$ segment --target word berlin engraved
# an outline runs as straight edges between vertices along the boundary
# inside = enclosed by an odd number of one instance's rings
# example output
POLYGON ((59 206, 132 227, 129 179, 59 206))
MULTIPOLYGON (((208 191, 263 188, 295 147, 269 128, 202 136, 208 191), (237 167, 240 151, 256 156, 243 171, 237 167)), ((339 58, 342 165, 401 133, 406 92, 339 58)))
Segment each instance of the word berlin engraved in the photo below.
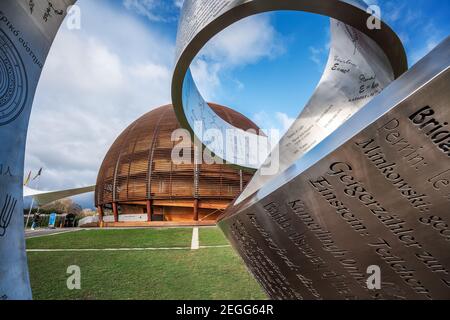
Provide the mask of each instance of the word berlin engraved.
POLYGON ((446 147, 450 134, 446 128, 450 120, 450 37, 347 122, 348 126, 341 127, 302 158, 272 185, 263 186, 259 193, 229 208, 218 223, 270 297, 276 299, 286 299, 286 293, 295 292, 299 295, 288 295, 293 299, 450 299, 450 203, 446 197, 450 190, 449 176, 450 164, 446 147), (253 253, 257 251, 271 261, 264 274, 276 274, 284 279, 284 290, 274 290, 270 277, 262 276, 253 253), (380 290, 369 290, 366 285, 366 268, 371 265, 381 266, 382 284, 380 290), (337 143, 334 134, 344 137, 337 143), (243 237, 247 241, 246 248, 242 248, 243 237))

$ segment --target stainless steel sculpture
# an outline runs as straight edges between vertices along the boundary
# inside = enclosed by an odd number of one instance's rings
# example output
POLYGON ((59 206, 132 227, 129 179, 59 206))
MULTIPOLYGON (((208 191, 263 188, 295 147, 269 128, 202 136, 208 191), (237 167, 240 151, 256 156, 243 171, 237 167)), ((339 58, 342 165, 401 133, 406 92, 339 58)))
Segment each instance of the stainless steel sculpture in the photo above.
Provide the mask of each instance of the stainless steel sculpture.
MULTIPOLYGON (((280 165, 275 175, 263 175, 262 170, 272 159, 253 164, 245 150, 241 151, 244 159, 224 155, 223 159, 234 165, 260 169, 241 197, 219 218, 219 225, 267 293, 272 299, 450 299, 450 255, 449 250, 450 230, 450 130, 449 91, 450 39, 446 41, 402 77, 407 68, 403 46, 393 31, 383 22, 380 30, 369 30, 366 23, 369 18, 366 5, 358 1, 270 1, 266 0, 226 1, 186 0, 179 25, 177 60, 172 86, 173 103, 181 124, 195 134, 195 138, 202 140, 201 132, 196 129, 196 121, 203 121, 203 127, 224 131, 231 127, 207 108, 188 69, 192 60, 206 42, 225 27, 240 19, 256 13, 280 9, 299 10, 331 16, 332 40, 329 60, 320 83, 308 104, 279 144, 280 165), (372 286, 369 273, 379 268, 381 285, 372 286)), ((223 155, 223 151, 207 145, 216 154, 223 155)))
POLYGON ((342 126, 298 160, 281 175, 262 187, 259 191, 228 210, 218 223, 270 297, 274 299, 450 299, 450 253, 449 249, 450 231, 450 133, 448 125, 450 118, 450 71, 450 38, 399 79, 394 82, 342 126), (380 268, 381 286, 379 290, 370 290, 367 271, 373 266, 380 268))
MULTIPOLYGON (((364 2, 353 0, 185 0, 178 33, 176 63, 172 86, 172 98, 180 124, 203 139, 196 125, 197 119, 207 129, 234 130, 237 139, 230 143, 238 152, 231 157, 225 152, 226 146, 210 146, 215 154, 235 165, 260 170, 249 188, 218 223, 271 298, 290 299, 419 298, 432 299, 449 298, 449 255, 450 169, 448 156, 450 152, 449 109, 449 73, 450 41, 448 40, 401 78, 391 83, 408 69, 403 45, 393 31, 381 21, 381 29, 368 30, 366 23, 370 16, 364 2), (245 150, 245 141, 254 139, 254 135, 238 130, 219 118, 207 105, 197 90, 188 66, 204 44, 222 29, 247 16, 274 10, 297 10, 326 15, 332 18, 332 42, 328 64, 317 90, 286 136, 280 142, 279 151, 283 156, 276 174, 265 176, 261 169, 267 166, 266 154, 255 155, 245 150), (372 264, 382 268, 382 286, 380 290, 370 290, 366 283, 366 268, 372 264), (323 122, 323 114, 330 118, 323 122)), ((2 0, 0 6, 0 188, 0 299, 31 299, 24 242, 22 188, 25 141, 33 97, 50 46, 68 8, 75 0, 2 0)))
POLYGON ((23 193, 22 188, 25 145, 29 118, 34 95, 41 72, 52 42, 68 8, 75 1, 67 0, 35 1, 25 0, 2 0, 0 4, 0 156, 0 299, 30 299, 31 295, 26 258, 23 223, 23 193))
POLYGON ((172 98, 174 107, 181 125, 192 132, 198 140, 203 141, 202 132, 210 129, 219 130, 225 138, 227 130, 233 132, 238 138, 233 141, 226 140, 226 145, 207 145, 215 155, 232 164, 245 168, 260 169, 253 180, 239 199, 247 197, 272 177, 283 171, 297 159, 335 129, 376 95, 395 78, 402 74, 407 68, 406 58, 402 44, 396 35, 384 22, 380 30, 369 30, 366 23, 371 14, 366 12, 367 6, 362 1, 336 0, 329 1, 301 0, 270 1, 266 0, 187 0, 184 4, 180 20, 177 40, 176 63, 172 84, 172 98), (261 145, 271 145, 262 138, 235 128, 216 115, 207 104, 199 92, 189 70, 189 66, 195 56, 208 40, 225 28, 235 22, 250 15, 275 10, 295 10, 327 15, 333 18, 331 23, 332 39, 328 64, 316 91, 292 127, 279 144, 278 152, 283 155, 279 160, 277 155, 268 158, 264 150, 257 150, 258 154, 247 149, 245 142, 258 140, 261 145), (265 175, 263 170, 271 167, 271 160, 277 161, 278 169, 265 175), (226 150, 238 150, 234 153, 226 152, 226 150), (366 87, 360 92, 362 84, 366 87))

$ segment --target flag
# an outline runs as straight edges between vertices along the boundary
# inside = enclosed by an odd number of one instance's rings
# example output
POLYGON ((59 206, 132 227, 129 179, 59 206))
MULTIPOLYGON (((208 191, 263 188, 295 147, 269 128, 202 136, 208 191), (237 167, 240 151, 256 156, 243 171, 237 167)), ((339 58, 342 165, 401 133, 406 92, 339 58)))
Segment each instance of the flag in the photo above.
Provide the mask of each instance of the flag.
POLYGON ((30 181, 31 177, 31 172, 32 174, 31 169, 30 171, 27 176, 27 177, 24 181, 23 185, 26 186, 27 186, 30 181))
POLYGON ((33 181, 39 177, 42 173, 43 168, 40 168, 38 172, 34 178, 32 179, 33 181))

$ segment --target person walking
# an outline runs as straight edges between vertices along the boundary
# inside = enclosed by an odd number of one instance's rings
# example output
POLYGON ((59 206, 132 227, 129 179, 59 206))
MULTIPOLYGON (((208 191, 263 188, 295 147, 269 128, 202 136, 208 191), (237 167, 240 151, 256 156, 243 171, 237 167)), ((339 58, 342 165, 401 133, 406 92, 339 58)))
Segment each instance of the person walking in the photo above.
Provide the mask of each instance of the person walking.
POLYGON ((35 228, 39 227, 40 220, 40 216, 38 212, 34 213, 32 223, 31 230, 35 230, 35 228))

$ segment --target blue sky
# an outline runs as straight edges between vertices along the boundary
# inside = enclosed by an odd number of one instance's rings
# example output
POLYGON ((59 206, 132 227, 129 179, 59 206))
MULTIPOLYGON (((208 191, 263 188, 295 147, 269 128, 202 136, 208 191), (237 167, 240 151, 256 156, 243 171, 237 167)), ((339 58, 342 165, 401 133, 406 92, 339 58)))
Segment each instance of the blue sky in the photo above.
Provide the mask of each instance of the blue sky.
MULTIPOLYGON (((170 102, 170 87, 177 23, 181 0, 78 0, 82 15, 81 30, 72 30, 62 27, 51 50, 40 81, 33 108, 27 146, 26 170, 36 170, 45 167, 39 186, 42 190, 77 187, 95 183, 97 172, 104 156, 118 134, 134 120, 151 109, 170 102)), ((319 80, 327 58, 329 37, 329 19, 321 16, 296 12, 277 12, 250 17, 232 26, 213 39, 198 56, 192 67, 194 76, 203 95, 209 100, 232 107, 253 120, 264 129, 277 128, 285 131, 309 98, 319 80)), ((450 34, 450 0, 371 0, 370 3, 380 5, 382 17, 400 36, 406 49, 410 65, 416 62, 450 34)), ((86 206, 92 205, 93 195, 76 198, 86 206)))

